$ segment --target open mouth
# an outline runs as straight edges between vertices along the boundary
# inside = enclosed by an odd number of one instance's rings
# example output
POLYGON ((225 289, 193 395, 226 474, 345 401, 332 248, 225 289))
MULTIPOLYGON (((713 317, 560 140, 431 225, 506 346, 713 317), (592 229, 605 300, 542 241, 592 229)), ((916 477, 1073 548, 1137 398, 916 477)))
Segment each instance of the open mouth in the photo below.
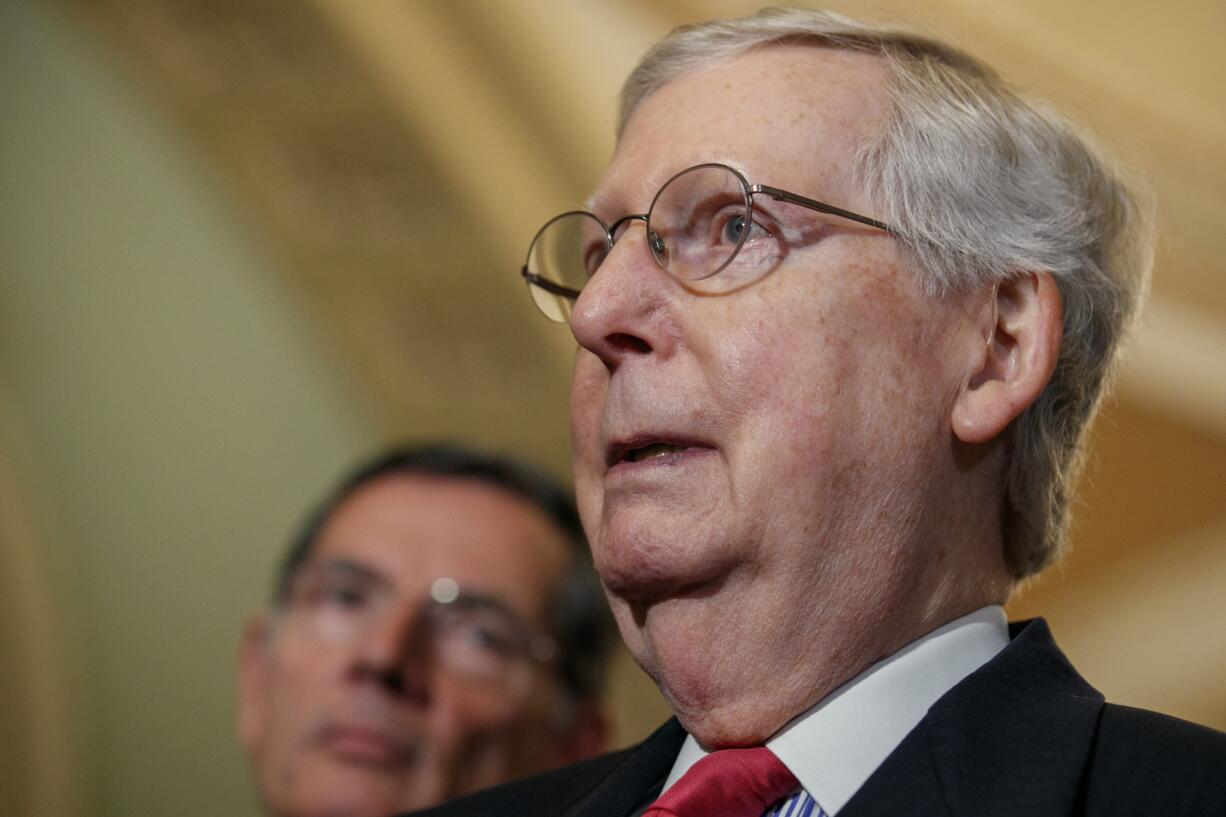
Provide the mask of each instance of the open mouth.
POLYGON ((673 457, 697 451, 711 450, 710 446, 703 443, 694 441, 662 440, 658 438, 639 438, 616 443, 610 446, 607 457, 607 462, 609 467, 625 464, 633 464, 673 457))
POLYGON ((654 443, 649 445, 629 450, 625 454, 622 459, 629 462, 635 463, 657 458, 686 450, 686 446, 662 443, 654 443))

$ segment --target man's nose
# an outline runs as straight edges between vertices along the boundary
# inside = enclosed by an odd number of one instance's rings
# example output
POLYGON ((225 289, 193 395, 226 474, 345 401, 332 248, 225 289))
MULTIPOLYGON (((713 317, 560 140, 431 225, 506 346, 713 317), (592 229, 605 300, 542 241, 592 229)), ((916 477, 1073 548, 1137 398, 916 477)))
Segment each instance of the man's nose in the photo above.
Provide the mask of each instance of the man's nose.
POLYGON ((669 354, 676 340, 675 300, 679 287, 655 262, 646 245, 646 230, 641 220, 630 223, 618 238, 609 254, 582 290, 573 308, 570 321, 571 330, 579 344, 600 358, 611 371, 630 359, 669 354))
POLYGON ((415 609, 407 608, 388 612, 369 624, 355 639, 351 672, 354 679, 366 683, 375 683, 394 695, 422 703, 429 697, 430 647, 424 613, 415 609))

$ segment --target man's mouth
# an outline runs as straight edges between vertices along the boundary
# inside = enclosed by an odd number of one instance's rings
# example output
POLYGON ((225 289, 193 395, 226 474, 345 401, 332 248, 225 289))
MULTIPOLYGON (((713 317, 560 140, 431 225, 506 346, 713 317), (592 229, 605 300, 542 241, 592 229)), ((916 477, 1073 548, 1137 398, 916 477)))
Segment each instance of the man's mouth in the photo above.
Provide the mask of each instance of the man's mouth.
POLYGON ((416 761, 416 746, 410 741, 393 735, 379 728, 337 724, 324 729, 320 736, 323 744, 333 756, 347 763, 389 769, 410 766, 416 761))
POLYGON ((635 463, 683 451, 687 447, 673 444, 655 443, 643 447, 632 449, 626 452, 623 458, 624 461, 635 463))
POLYGON ((692 452, 712 450, 712 446, 702 442, 693 440, 666 439, 640 436, 615 442, 608 447, 606 457, 608 467, 612 468, 619 465, 643 463, 648 461, 678 457, 692 452))

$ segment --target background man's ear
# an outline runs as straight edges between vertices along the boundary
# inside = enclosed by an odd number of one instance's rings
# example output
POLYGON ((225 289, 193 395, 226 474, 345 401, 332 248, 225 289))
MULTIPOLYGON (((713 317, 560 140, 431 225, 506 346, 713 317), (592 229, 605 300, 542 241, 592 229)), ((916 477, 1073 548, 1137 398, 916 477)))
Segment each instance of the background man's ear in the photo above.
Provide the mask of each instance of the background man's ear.
POLYGON ((265 715, 269 651, 272 625, 266 615, 249 617, 244 626, 238 654, 237 725, 238 738, 245 748, 250 750, 261 740, 265 715))
POLYGON ((1062 337, 1062 304, 1055 280, 1047 271, 1020 275, 999 283, 994 292, 994 300, 985 334, 986 338, 984 353, 955 404, 951 416, 953 433, 964 443, 977 444, 993 440, 1028 406, 1036 399, 1049 381, 1058 359, 1062 337))

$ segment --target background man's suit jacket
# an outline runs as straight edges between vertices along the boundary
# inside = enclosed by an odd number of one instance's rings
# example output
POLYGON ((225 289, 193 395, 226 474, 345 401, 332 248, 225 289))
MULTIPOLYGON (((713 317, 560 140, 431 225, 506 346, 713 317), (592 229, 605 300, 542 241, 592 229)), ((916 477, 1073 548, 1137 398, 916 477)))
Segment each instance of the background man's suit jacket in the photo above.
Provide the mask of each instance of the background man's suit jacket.
MULTIPOLYGON (((1151 712, 1103 703, 1103 696, 1080 677, 1056 645, 1045 622, 1037 620, 1011 626, 1012 642, 998 655, 943 696, 846 805, 837 817, 944 815, 952 817, 1060 817, 1064 815, 1226 815, 1226 734, 1151 712)), ((686 735, 674 718, 638 746, 556 771, 481 792, 422 813, 420 817, 628 817, 657 796, 686 735)))

